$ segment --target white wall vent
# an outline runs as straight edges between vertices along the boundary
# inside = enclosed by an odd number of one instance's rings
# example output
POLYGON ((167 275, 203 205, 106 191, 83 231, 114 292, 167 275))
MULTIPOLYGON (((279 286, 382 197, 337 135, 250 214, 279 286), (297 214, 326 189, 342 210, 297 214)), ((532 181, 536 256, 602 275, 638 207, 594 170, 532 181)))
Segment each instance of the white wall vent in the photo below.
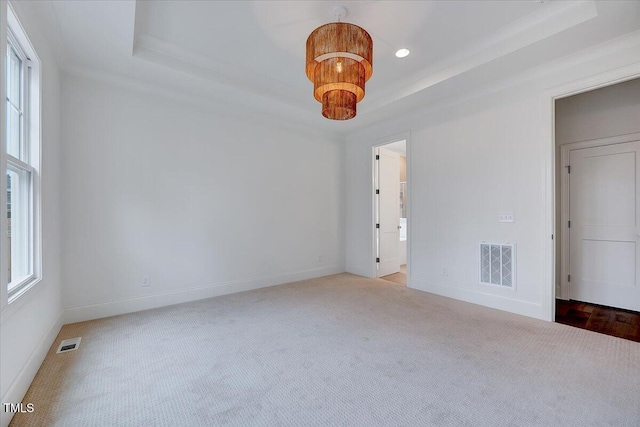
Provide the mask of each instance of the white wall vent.
POLYGON ((495 285, 508 288, 515 289, 515 244, 509 243, 494 243, 480 242, 480 263, 479 280, 481 284, 495 285))
POLYGON ((75 338, 67 339, 62 341, 60 344, 56 353, 62 353, 76 350, 79 346, 81 339, 81 337, 77 337, 75 338))

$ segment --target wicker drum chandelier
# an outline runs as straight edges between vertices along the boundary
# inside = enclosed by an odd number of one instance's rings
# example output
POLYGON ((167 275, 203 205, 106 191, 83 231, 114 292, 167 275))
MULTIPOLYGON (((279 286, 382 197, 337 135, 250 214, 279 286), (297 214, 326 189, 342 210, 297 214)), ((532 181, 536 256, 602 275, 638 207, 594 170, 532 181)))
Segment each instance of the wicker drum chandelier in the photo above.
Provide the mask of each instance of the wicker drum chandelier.
MULTIPOLYGON (((322 115, 328 119, 337 120, 347 120, 356 116, 356 104, 363 99, 365 92, 365 83, 372 75, 372 64, 373 44, 371 36, 361 27, 348 23, 336 22, 323 25, 317 28, 309 35, 306 45, 306 75, 314 85, 314 98, 322 104, 322 115)), ((346 10, 342 7, 336 7, 333 11, 339 22, 346 14, 346 10)))

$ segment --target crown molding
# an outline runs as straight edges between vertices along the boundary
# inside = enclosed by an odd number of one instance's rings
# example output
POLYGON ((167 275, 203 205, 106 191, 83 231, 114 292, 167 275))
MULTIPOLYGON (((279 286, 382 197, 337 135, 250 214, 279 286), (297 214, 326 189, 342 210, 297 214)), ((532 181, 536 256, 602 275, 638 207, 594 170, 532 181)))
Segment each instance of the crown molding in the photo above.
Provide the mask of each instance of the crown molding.
MULTIPOLYGON (((540 91, 548 90, 552 87, 565 86, 572 82, 561 82, 546 84, 544 80, 550 78, 564 70, 573 68, 617 54, 624 54, 628 56, 626 64, 602 70, 594 70, 591 76, 582 77, 578 80, 593 79, 598 82, 605 75, 615 75, 621 81, 640 76, 640 29, 619 37, 602 43, 535 67, 530 68, 498 83, 479 87, 475 90, 467 92, 463 95, 450 98, 443 102, 425 104, 423 108, 412 109, 410 113, 399 111, 394 114, 386 115, 384 121, 372 119, 347 134, 347 142, 359 138, 377 135, 381 126, 394 121, 401 121, 401 128, 411 128, 411 124, 424 121, 425 115, 452 108, 480 98, 515 88, 530 89, 528 83, 539 82, 540 91)), ((614 79, 610 77, 608 81, 614 79)))
MULTIPOLYGON (((414 109, 407 115, 405 111, 395 111, 391 109, 381 120, 372 112, 359 112, 360 119, 339 130, 323 129, 316 123, 311 123, 297 118, 287 119, 288 115, 273 109, 269 110, 271 114, 266 113, 261 109, 247 107, 252 104, 249 98, 245 104, 230 105, 229 100, 205 95, 197 95, 164 86, 94 69, 73 65, 63 68, 63 72, 154 95, 184 103, 200 108, 204 108, 215 113, 232 119, 245 120, 249 118, 268 126, 282 127, 306 134, 310 133, 337 141, 344 141, 352 136, 365 132, 368 128, 403 117, 407 119, 444 109, 484 96, 518 86, 530 81, 544 79, 564 69, 570 68, 623 50, 636 51, 640 62, 640 30, 628 34, 533 68, 524 71, 496 84, 485 86, 446 101, 428 105, 423 108, 414 109)), ((241 99, 248 98, 247 94, 243 93, 241 99)))
POLYGON ((271 99, 276 99, 280 102, 297 109, 307 110, 311 113, 317 113, 311 107, 306 96, 302 97, 302 92, 288 84, 282 82, 213 58, 192 51, 187 48, 143 32, 136 32, 133 47, 133 56, 157 64, 194 75, 207 80, 243 91, 249 91, 255 95, 271 99))
MULTIPOLYGON (((255 109, 242 104, 231 104, 229 100, 211 96, 207 94, 197 95, 147 81, 142 81, 122 75, 82 66, 78 64, 68 63, 61 71, 66 74, 100 82, 110 85, 135 91, 139 93, 155 96, 169 100, 179 102, 197 108, 203 109, 219 116, 225 117, 231 120, 244 121, 250 120, 272 128, 285 128, 306 135, 310 134, 330 139, 337 142, 344 141, 345 133, 328 129, 322 129, 299 119, 288 119, 289 116, 273 111, 273 114, 265 113, 261 110, 255 109)), ((245 99, 247 94, 241 94, 245 99)), ((248 99, 246 104, 251 105, 248 99)))
MULTIPOLYGON (((359 114, 364 115, 382 109, 390 104, 417 93, 554 35, 599 16, 594 0, 584 0, 572 2, 547 2, 537 11, 527 15, 503 27, 491 36, 480 40, 447 60, 434 64, 427 69, 395 83, 376 93, 369 93, 366 101, 358 106, 359 114)), ((199 77, 213 84, 220 84, 267 99, 310 114, 318 114, 308 101, 304 91, 287 84, 198 53, 155 36, 141 31, 136 31, 133 46, 133 56, 141 59, 199 77)))
POLYGON ((435 64, 408 79, 399 82, 369 97, 368 103, 362 106, 361 112, 365 113, 379 109, 389 104, 424 90, 528 46, 592 19, 596 18, 598 14, 594 0, 587 0, 575 2, 551 2, 537 12, 530 14, 507 25, 490 37, 480 40, 447 60, 435 64))

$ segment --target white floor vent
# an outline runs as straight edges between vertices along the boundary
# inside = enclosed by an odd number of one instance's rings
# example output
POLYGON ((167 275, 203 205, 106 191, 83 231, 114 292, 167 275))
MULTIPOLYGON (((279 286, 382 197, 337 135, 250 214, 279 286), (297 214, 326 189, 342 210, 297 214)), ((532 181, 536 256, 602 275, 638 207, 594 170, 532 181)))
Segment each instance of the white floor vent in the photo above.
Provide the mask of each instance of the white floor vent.
POLYGON ((62 341, 60 344, 56 353, 62 353, 76 350, 79 346, 81 339, 81 337, 77 337, 75 338, 67 339, 62 341))
POLYGON ((495 285, 508 288, 515 289, 515 244, 509 243, 494 243, 480 242, 480 270, 479 272, 481 284, 495 285))

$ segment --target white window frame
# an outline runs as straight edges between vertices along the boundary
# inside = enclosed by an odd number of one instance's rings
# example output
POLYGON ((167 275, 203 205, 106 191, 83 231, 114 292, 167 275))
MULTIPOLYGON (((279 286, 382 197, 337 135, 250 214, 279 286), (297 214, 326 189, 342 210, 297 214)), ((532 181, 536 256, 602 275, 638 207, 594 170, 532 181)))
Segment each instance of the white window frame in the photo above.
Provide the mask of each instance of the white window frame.
MULTIPOLYGON (((1 151, 2 185, 0 233, 2 253, 0 264, 2 271, 0 275, 4 298, 5 291, 9 305, 31 288, 42 278, 41 257, 40 192, 40 115, 41 95, 40 62, 24 30, 9 3, 7 9, 7 21, 2 39, 3 43, 2 83, 4 102, 1 151), (10 45, 22 62, 21 79, 21 108, 22 116, 19 158, 8 153, 6 135, 8 126, 6 122, 8 94, 6 92, 6 59, 10 45), (28 178, 21 180, 19 189, 15 187, 18 183, 12 183, 12 217, 16 211, 23 214, 19 232, 27 236, 27 247, 22 249, 24 255, 22 259, 29 274, 22 277, 15 277, 12 270, 13 281, 9 282, 8 271, 8 237, 6 175, 10 169, 28 178), (16 193, 22 195, 19 199, 14 198, 16 193), (14 188, 20 191, 13 192, 14 188)), ((12 218, 12 230, 15 223, 12 218)))

